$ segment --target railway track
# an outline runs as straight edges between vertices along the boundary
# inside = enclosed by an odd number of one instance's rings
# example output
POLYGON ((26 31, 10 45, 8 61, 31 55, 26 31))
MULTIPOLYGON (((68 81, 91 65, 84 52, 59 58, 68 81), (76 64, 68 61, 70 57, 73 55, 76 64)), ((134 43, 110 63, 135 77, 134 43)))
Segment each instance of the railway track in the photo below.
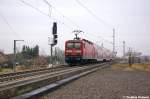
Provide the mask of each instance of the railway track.
POLYGON ((49 68, 39 69, 26 71, 20 72, 11 73, 3 74, 0 75, 0 84, 12 81, 17 80, 23 79, 27 77, 38 75, 39 75, 51 72, 61 70, 65 68, 69 68, 70 67, 62 66, 57 66, 59 67, 49 68))
MULTIPOLYGON (((72 67, 64 69, 51 72, 40 74, 37 75, 24 78, 25 79, 11 81, 6 83, 0 84, 0 97, 5 98, 9 98, 14 96, 18 96, 19 97, 15 97, 12 99, 18 99, 22 98, 21 99, 25 96, 22 97, 17 95, 21 95, 27 92, 30 92, 31 91, 42 87, 51 84, 57 85, 58 84, 53 84, 56 82, 60 84, 62 84, 60 83, 67 81, 64 79, 72 79, 68 77, 72 77, 75 76, 75 78, 79 76, 76 75, 86 74, 86 72, 89 73, 94 71, 100 68, 105 67, 111 64, 109 63, 103 63, 101 64, 97 64, 89 66, 76 67, 72 67), (10 94, 7 93, 9 92, 10 94), (61 81, 62 80, 64 81, 61 81), (60 81, 62 82, 59 82, 60 81)), ((49 88, 47 87, 43 89, 49 88)), ((52 86, 54 85, 49 85, 52 86)), ((35 93, 34 91, 33 93, 35 93)), ((27 96, 29 96, 28 94, 27 96)))

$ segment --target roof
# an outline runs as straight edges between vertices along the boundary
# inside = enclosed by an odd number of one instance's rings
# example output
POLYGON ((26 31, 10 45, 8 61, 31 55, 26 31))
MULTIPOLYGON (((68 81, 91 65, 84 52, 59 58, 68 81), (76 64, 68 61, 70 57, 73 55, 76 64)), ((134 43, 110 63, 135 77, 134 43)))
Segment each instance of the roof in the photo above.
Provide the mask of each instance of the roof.
POLYGON ((88 40, 84 39, 80 40, 82 39, 76 39, 72 40, 65 41, 67 42, 79 42, 84 41, 90 44, 94 44, 94 43, 88 40))

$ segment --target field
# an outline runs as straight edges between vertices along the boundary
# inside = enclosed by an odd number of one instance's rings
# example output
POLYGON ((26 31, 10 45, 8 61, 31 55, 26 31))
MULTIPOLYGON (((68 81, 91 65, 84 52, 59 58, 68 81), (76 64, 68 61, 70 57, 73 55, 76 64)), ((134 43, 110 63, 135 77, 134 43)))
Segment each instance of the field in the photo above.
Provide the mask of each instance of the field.
MULTIPOLYGON (((24 66, 16 66, 16 72, 18 72, 30 70, 34 69, 36 68, 27 68, 24 66)), ((0 68, 0 74, 9 73, 13 72, 12 68, 0 68)))
POLYGON ((117 64, 112 65, 112 69, 118 70, 129 71, 145 71, 150 72, 150 62, 145 62, 143 63, 138 63, 134 64, 131 66, 128 65, 130 64, 119 64, 121 63, 117 64))
POLYGON ((0 74, 7 73, 9 73, 13 72, 12 69, 8 68, 0 68, 0 74))

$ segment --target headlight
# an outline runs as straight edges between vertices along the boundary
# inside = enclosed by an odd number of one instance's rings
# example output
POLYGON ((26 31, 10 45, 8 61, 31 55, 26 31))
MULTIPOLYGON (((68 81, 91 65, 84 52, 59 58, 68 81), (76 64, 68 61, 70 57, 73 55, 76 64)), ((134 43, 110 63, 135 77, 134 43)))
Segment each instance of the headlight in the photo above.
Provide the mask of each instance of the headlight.
POLYGON ((77 50, 74 52, 78 53, 81 53, 81 50, 77 50))
POLYGON ((66 50, 67 53, 72 53, 72 50, 66 50))

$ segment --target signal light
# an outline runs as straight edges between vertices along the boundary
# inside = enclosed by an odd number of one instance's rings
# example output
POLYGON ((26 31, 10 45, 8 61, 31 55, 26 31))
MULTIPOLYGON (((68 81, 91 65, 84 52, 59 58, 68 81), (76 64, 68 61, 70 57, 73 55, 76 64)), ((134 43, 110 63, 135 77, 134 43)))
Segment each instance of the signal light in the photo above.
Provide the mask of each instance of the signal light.
POLYGON ((52 29, 53 39, 53 45, 56 45, 57 43, 57 37, 58 39, 57 30, 57 23, 55 22, 54 21, 52 29))
POLYGON ((53 35, 55 40, 57 37, 58 39, 58 35, 53 35))
POLYGON ((57 39, 54 39, 54 45, 58 44, 57 43, 57 39))
POLYGON ((55 46, 57 43, 57 38, 58 36, 57 35, 53 35, 54 43, 55 46))
POLYGON ((57 23, 55 21, 53 24, 52 33, 53 35, 57 34, 57 23))

